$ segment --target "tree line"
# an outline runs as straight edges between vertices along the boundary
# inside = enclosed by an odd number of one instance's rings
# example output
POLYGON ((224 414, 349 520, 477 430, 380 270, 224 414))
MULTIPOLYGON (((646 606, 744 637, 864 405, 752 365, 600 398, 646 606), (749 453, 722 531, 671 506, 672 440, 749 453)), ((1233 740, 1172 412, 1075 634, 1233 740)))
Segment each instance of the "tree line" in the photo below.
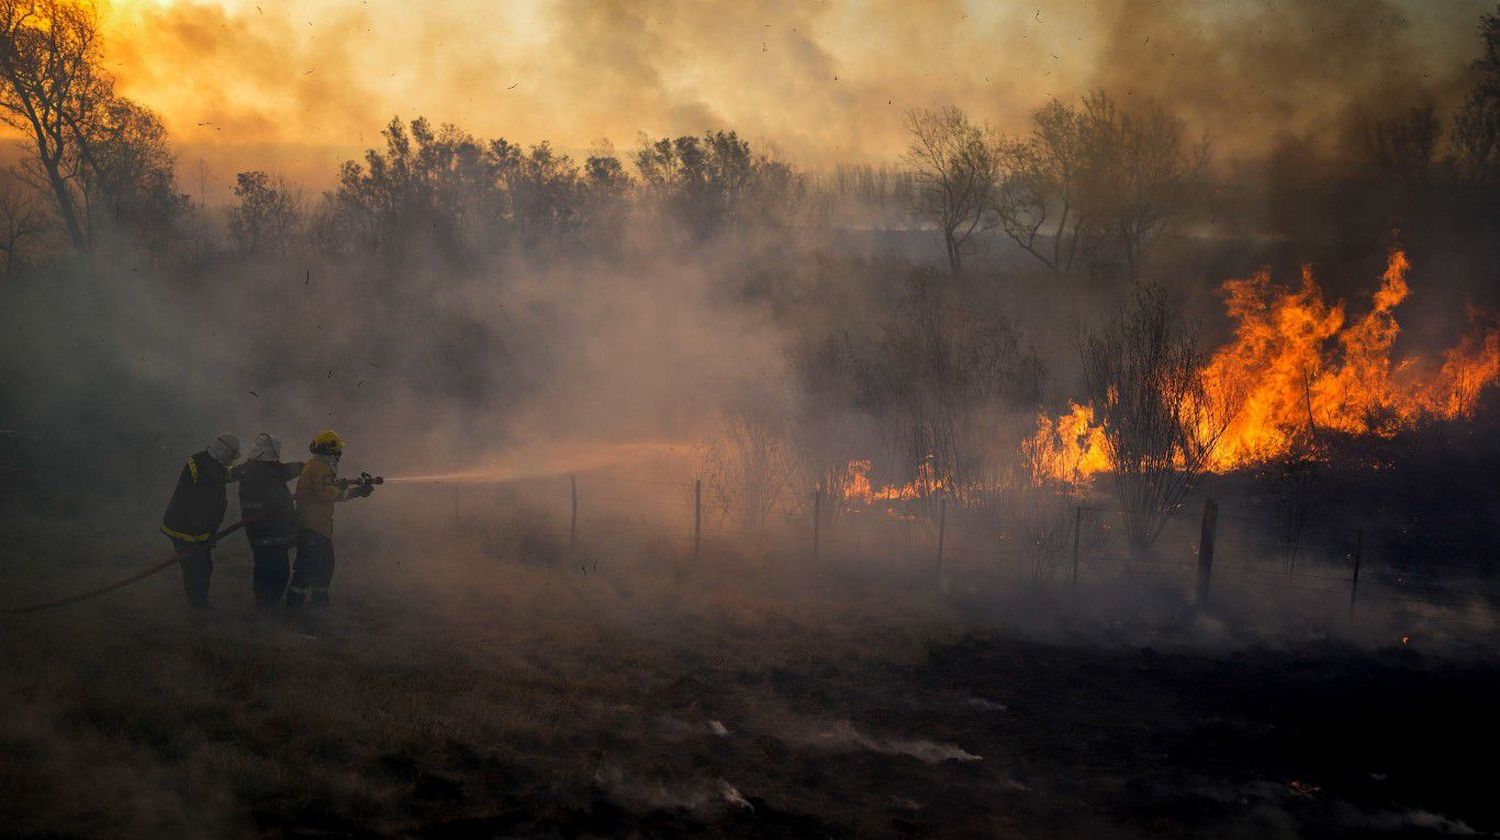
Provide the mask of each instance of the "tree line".
MULTIPOLYGON (((263 170, 238 173, 227 227, 233 250, 245 256, 281 256, 304 246, 329 254, 371 253, 386 257, 419 244, 463 260, 502 244, 533 248, 587 230, 606 240, 633 213, 664 219, 666 229, 694 240, 737 226, 812 221, 839 197, 890 209, 936 231, 952 274, 999 236, 1053 276, 1138 280, 1159 237, 1199 219, 1214 181, 1208 137, 1190 137, 1184 120, 1161 102, 1120 102, 1101 89, 1071 102, 1055 98, 1031 112, 1028 130, 1012 134, 976 121, 956 107, 913 110, 904 121, 909 144, 899 168, 842 165, 814 178, 758 150, 731 129, 641 141, 623 160, 605 143, 578 161, 544 141, 527 147, 504 139, 481 140, 455 125, 393 118, 381 132, 385 145, 339 167, 334 186, 312 200, 263 170)), ((63 0, 0 0, 0 119, 27 137, 28 153, 19 166, 0 174, 0 251, 9 269, 51 249, 87 253, 120 238, 160 259, 191 259, 214 251, 202 243, 205 209, 181 190, 163 121, 151 110, 117 94, 102 59, 93 7, 63 0)), ((1428 105, 1374 118, 1357 116, 1341 128, 1345 163, 1322 160, 1294 138, 1278 140, 1269 159, 1271 224, 1317 225, 1307 214, 1334 202, 1379 207, 1411 205, 1410 190, 1439 182, 1446 188, 1500 183, 1500 16, 1500 10, 1480 18, 1481 55, 1473 64, 1475 81, 1460 109, 1445 121, 1428 105), (1379 180, 1374 202, 1351 198, 1350 179, 1379 180), (1277 196, 1283 182, 1297 194, 1277 196)))

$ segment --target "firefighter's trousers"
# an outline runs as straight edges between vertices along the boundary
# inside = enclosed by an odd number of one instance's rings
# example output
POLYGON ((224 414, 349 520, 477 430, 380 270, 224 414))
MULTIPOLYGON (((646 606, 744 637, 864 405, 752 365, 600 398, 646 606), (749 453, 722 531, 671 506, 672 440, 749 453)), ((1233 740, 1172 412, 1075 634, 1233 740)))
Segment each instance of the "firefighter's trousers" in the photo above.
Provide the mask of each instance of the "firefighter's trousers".
POLYGON ((290 575, 290 551, 296 539, 295 535, 277 535, 246 529, 253 556, 252 587, 256 606, 265 609, 279 605, 287 586, 290 575))
POLYGON ((288 606, 299 606, 308 599, 315 605, 324 605, 330 602, 328 592, 335 565, 334 549, 331 539, 317 532, 304 528, 299 530, 297 537, 297 554, 286 596, 288 606))
POLYGON ((184 587, 189 605, 193 607, 209 607, 209 588, 213 568, 212 557, 212 545, 207 542, 188 542, 172 538, 173 552, 180 555, 179 564, 182 571, 184 587))

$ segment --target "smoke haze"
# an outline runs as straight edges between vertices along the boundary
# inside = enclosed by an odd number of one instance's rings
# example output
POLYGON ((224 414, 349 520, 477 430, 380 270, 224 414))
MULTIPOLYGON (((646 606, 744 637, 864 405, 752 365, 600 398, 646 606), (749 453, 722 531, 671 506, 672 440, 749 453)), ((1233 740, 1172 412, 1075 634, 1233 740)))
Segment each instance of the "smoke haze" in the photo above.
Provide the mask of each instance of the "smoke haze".
POLYGON ((933 102, 951 103, 1009 130, 1022 130, 1028 112, 1051 96, 1066 99, 1100 86, 1124 97, 1149 97, 1168 103, 1230 158, 1257 158, 1280 133, 1307 134, 1328 143, 1338 123, 1354 109, 1450 103, 1467 72, 1481 0, 1436 4, 1407 0, 1231 3, 1201 0, 1003 3, 999 4, 868 2, 682 4, 667 2, 420 3, 138 2, 114 1, 102 8, 109 67, 120 76, 121 91, 162 113, 189 163, 202 158, 220 177, 273 155, 279 169, 312 186, 325 185, 329 162, 375 141, 374 131, 393 113, 459 122, 480 134, 533 142, 544 138, 577 155, 605 138, 626 147, 639 135, 690 134, 728 124, 801 165, 817 169, 841 161, 892 162, 906 147, 900 115, 933 102))
POLYGON ((0 671, 0 835, 261 835, 1308 836, 1359 830, 1500 830, 1489 780, 1451 759, 1456 744, 1491 753, 1500 544, 1500 204, 1500 120, 1465 146, 1462 118, 1500 114, 1500 67, 1476 67, 1495 0, 860 2, 110 0, 100 6, 99 62, 120 97, 85 101, 58 173, 12 128, 0 138, 0 671), (214 544, 213 611, 189 610, 158 524, 185 460, 220 432, 278 434, 289 462, 324 428, 348 440, 338 473, 383 475, 378 489, 337 509, 338 568, 328 609, 252 609, 253 544, 237 533, 214 544), (101 594, 156 561, 165 572, 101 594), (60 610, 11 611, 90 591, 60 610))

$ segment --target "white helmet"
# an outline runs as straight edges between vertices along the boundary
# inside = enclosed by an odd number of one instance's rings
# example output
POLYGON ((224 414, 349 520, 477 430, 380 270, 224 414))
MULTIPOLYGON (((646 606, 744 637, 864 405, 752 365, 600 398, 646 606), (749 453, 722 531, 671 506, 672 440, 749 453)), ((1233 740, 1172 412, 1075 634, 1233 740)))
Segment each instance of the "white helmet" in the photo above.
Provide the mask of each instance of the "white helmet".
POLYGON ((278 462, 280 458, 281 441, 278 437, 264 432, 257 435, 251 450, 247 456, 247 460, 254 461, 278 462))
POLYGON ((239 456, 240 446, 237 436, 228 433, 218 435, 207 447, 208 454, 221 464, 227 467, 239 456))

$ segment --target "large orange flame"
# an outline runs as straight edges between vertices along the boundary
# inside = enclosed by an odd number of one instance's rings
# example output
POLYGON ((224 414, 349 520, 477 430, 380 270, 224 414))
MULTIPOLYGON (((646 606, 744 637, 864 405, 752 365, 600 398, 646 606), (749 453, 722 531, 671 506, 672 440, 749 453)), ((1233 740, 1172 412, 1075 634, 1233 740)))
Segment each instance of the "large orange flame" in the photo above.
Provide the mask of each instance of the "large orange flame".
MULTIPOLYGON (((1223 284, 1228 315, 1237 322, 1234 341, 1218 350, 1202 370, 1203 383, 1211 393, 1236 394, 1243 400, 1209 460, 1209 469, 1222 472, 1287 455, 1299 447, 1315 451, 1324 432, 1388 437, 1425 421, 1472 416, 1480 392, 1500 378, 1500 333, 1476 314, 1474 330, 1444 354, 1442 366, 1434 372, 1417 357, 1392 360, 1392 349, 1400 330, 1393 311, 1409 295, 1407 255, 1393 249, 1369 313, 1349 324, 1342 304, 1327 304, 1309 268, 1304 268, 1298 289, 1275 286, 1265 269, 1245 279, 1232 279, 1223 284)), ((1022 446, 1035 480, 1078 484, 1110 469, 1105 430, 1094 422, 1093 407, 1075 405, 1055 422, 1043 414, 1033 437, 1022 446)))

